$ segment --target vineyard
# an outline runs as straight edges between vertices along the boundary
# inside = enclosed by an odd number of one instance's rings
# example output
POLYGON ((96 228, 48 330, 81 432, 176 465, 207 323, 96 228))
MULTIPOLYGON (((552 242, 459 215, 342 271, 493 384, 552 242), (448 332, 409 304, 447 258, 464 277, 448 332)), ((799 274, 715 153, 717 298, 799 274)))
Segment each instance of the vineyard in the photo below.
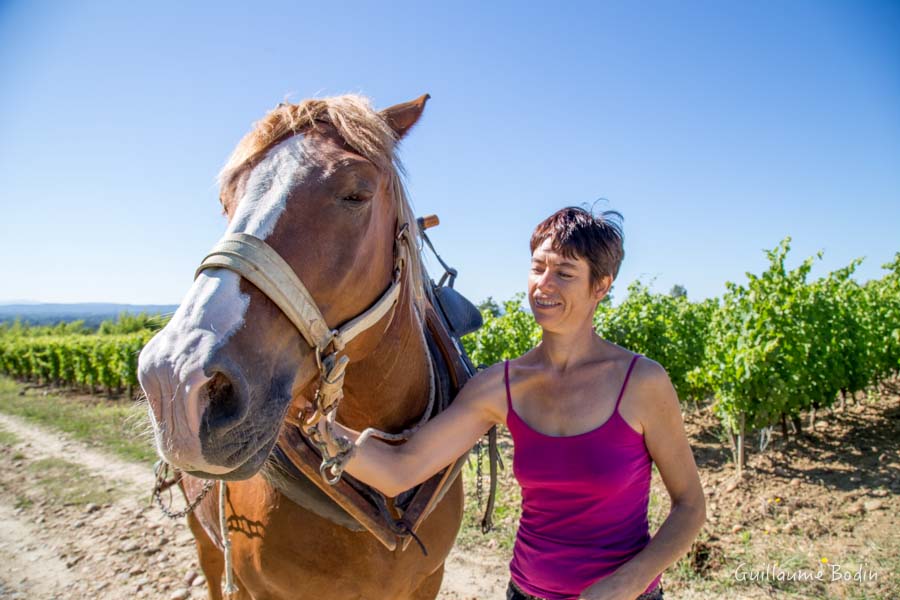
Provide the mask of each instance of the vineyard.
MULTIPOLYGON (((801 413, 808 412, 814 424, 817 412, 893 378, 900 370, 900 252, 885 266, 886 276, 860 284, 851 277, 860 260, 812 282, 807 277, 817 257, 808 258, 792 271, 785 267, 791 241, 788 237, 767 254, 769 266, 761 275, 748 274, 746 284, 726 283, 727 291, 722 298, 690 303, 685 295, 654 294, 643 283, 632 283, 625 299, 617 308, 602 302, 595 316, 595 327, 603 338, 654 359, 665 367, 681 399, 698 405, 710 401, 730 442, 739 474, 744 466, 744 446, 751 431, 759 431, 760 445, 764 449, 773 427, 781 425, 783 435, 802 432, 801 413)), ((503 313, 484 311, 485 326, 463 342, 474 363, 487 365, 520 355, 540 341, 540 329, 522 306, 523 295, 505 303, 503 313)))
POLYGON ((106 321, 95 331, 88 329, 79 321, 51 326, 29 327, 18 322, 0 327, 0 373, 22 380, 59 386, 73 386, 90 393, 104 392, 108 394, 127 392, 131 398, 137 386, 137 358, 140 351, 166 320, 159 317, 143 314, 134 316, 123 312, 115 322, 106 321))
MULTIPOLYGON (((817 257, 810 257, 790 271, 785 266, 791 243, 788 237, 767 254, 769 266, 761 275, 749 274, 744 284, 727 283, 723 298, 692 302, 683 294, 653 294, 644 283, 634 282, 619 307, 602 302, 595 316, 595 328, 603 338, 654 359, 665 367, 681 399, 699 406, 710 402, 731 446, 738 473, 743 467, 747 437, 758 434, 763 449, 774 427, 780 426, 785 437, 802 432, 801 414, 808 412, 813 423, 819 410, 828 409, 897 375, 900 370, 900 252, 884 268, 888 272, 880 279, 860 284, 851 278, 860 260, 811 282, 808 275, 817 257)), ((0 372, 19 379, 44 384, 75 387, 91 393, 128 393, 130 398, 137 385, 136 368, 139 350, 165 322, 165 318, 122 314, 116 322, 104 322, 96 332, 76 322, 49 327, 30 327, 17 323, 0 327, 0 372)), ((488 365, 524 353, 540 341, 540 330, 519 295, 499 307, 483 309, 484 328, 462 340, 474 363, 488 365)))

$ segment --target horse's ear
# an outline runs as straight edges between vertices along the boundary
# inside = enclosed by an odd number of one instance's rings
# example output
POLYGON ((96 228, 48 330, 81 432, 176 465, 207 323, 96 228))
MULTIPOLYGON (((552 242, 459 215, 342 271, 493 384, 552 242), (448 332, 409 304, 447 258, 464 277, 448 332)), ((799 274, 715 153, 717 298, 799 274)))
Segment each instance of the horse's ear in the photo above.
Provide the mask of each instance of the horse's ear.
POLYGON ((380 112, 381 115, 396 134, 398 140, 404 137, 421 116, 424 110, 425 104, 430 98, 430 94, 425 94, 414 100, 389 107, 380 112))

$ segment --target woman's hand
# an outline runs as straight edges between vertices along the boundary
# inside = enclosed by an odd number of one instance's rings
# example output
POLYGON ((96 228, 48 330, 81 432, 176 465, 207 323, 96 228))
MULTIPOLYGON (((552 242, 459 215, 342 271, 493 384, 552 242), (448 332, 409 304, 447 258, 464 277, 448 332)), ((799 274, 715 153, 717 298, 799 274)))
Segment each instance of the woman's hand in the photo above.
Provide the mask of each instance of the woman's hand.
POLYGON ((615 572, 591 585, 580 594, 579 600, 633 600, 639 596, 645 590, 642 588, 635 588, 632 581, 628 581, 622 577, 618 577, 615 572))
MULTIPOLYGON (((392 445, 371 437, 359 444, 345 465, 344 470, 355 478, 378 489, 388 496, 393 497, 426 480, 467 452, 492 425, 504 421, 506 401, 502 364, 480 372, 465 385, 456 398, 446 410, 427 422, 404 444, 392 445)), ((334 423, 335 433, 346 437, 355 443, 360 434, 334 423)))

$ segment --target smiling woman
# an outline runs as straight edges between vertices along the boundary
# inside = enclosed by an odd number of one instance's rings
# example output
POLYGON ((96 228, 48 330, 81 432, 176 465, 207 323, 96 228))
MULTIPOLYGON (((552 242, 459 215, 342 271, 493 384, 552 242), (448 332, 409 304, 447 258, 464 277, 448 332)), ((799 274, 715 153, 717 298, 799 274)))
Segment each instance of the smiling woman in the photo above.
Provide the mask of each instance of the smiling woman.
MULTIPOLYGON (((556 212, 536 227, 531 239, 532 262, 528 280, 528 300, 542 332, 542 342, 521 356, 482 371, 467 384, 449 409, 429 422, 403 446, 393 446, 371 439, 359 443, 345 471, 393 496, 423 480, 461 454, 494 424, 506 423, 514 442, 513 472, 522 489, 522 513, 510 568, 507 599, 662 599, 661 573, 688 550, 705 520, 705 500, 693 456, 685 434, 677 397, 663 366, 599 337, 592 328, 592 316, 610 288, 624 256, 621 214, 610 211, 596 216, 583 209, 571 207, 556 212), (652 463, 657 466, 672 500, 670 514, 652 540, 649 534, 647 516, 652 463)), ((342 427, 345 436, 358 439, 355 431, 342 427)))
MULTIPOLYGON (((553 309, 560 309, 561 315, 576 304, 564 301, 569 294, 582 294, 585 282, 592 287, 590 292, 598 303, 608 292, 617 274, 624 256, 621 214, 615 211, 606 211, 595 217, 585 210, 571 207, 556 212, 536 227, 530 242, 532 256, 528 296, 532 310, 539 324, 553 314, 553 309)), ((596 310, 596 304, 591 311, 591 317, 596 310)), ((572 323, 581 323, 577 318, 572 323)))

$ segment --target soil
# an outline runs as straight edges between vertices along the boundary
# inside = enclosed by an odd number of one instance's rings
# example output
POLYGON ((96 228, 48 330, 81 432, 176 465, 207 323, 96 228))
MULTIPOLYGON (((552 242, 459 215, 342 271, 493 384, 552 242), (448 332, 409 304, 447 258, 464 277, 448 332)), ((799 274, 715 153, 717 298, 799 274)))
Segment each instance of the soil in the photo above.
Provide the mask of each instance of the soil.
MULTIPOLYGON (((820 411, 813 430, 784 439, 777 429, 764 452, 749 447, 745 475, 737 480, 728 446, 720 438, 718 420, 706 409, 685 411, 685 424, 707 495, 708 521, 689 554, 667 570, 662 579, 667 598, 900 598, 900 395, 892 387, 838 411, 820 411), (786 573, 825 571, 822 581, 779 582, 774 575, 779 569, 786 573), (749 581, 751 572, 764 572, 769 567, 769 581, 749 581), (833 566, 852 579, 831 580, 833 566), (868 581, 852 580, 857 572, 868 581)), ((193 540, 183 521, 172 521, 148 503, 153 475, 145 465, 127 462, 12 416, 0 414, 0 431, 16 438, 0 444, 0 598, 23 599, 66 598, 206 598, 206 586, 196 562, 193 540), (52 460, 70 468, 81 484, 101 492, 102 502, 60 494, 33 465, 52 460)), ((502 599, 508 575, 508 552, 487 541, 479 548, 455 549, 448 559, 441 600, 502 599)), ((669 513, 668 495, 658 473, 654 472, 650 517, 652 534, 669 513)))
MULTIPOLYGON (((840 408, 820 410, 810 425, 810 415, 804 415, 802 433, 784 437, 780 426, 775 427, 765 450, 759 451, 760 434, 747 441, 745 477, 737 478, 729 444, 723 440, 718 419, 707 409, 687 412, 683 418, 707 498, 707 522, 691 552, 663 576, 664 588, 675 597, 792 598, 900 598, 900 394, 896 381, 840 408), (822 569, 822 580, 783 581, 788 573, 815 573, 822 569), (769 580, 749 581, 751 571, 764 574, 769 566, 769 580), (784 573, 780 582, 774 574, 784 573)), ((651 532, 663 521, 669 508, 667 500, 651 512, 651 532)), ((654 472, 653 495, 668 499, 661 478, 654 472)))
MULTIPOLYGON (((17 437, 16 443, 0 447, 0 598, 21 600, 58 599, 78 597, 129 600, 137 598, 207 598, 205 582, 199 570, 192 537, 183 520, 168 520, 155 505, 148 505, 154 476, 146 466, 121 460, 57 433, 41 429, 16 417, 0 414, 0 429, 17 437), (80 466, 91 476, 93 486, 116 492, 116 499, 102 504, 64 501, 46 494, 46 485, 28 465, 49 459, 62 460, 80 466)), ((476 557, 455 551, 448 557, 441 600, 464 600, 502 597, 507 575, 506 562, 497 557, 476 557)))

